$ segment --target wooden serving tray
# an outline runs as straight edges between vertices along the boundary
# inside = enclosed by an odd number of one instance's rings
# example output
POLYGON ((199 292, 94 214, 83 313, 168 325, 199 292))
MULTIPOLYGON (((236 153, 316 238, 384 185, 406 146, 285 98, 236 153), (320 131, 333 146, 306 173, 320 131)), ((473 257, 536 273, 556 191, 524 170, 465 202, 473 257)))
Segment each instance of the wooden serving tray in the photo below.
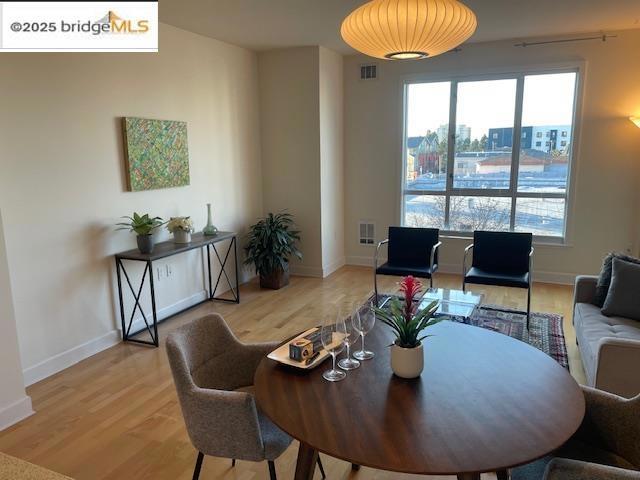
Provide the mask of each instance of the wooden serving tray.
POLYGON ((289 340, 267 355, 268 358, 284 365, 296 368, 302 370, 310 370, 316 367, 329 357, 331 356, 325 349, 321 349, 319 355, 310 363, 306 365, 306 361, 300 361, 292 360, 289 356, 289 344, 298 339, 306 336, 318 330, 318 327, 313 327, 289 340))

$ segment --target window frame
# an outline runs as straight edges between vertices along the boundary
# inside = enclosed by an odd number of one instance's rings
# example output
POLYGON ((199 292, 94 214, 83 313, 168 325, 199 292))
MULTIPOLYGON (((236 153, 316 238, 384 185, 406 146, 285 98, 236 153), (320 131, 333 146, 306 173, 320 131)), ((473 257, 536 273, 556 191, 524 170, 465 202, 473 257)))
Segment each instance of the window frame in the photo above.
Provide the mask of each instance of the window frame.
MULTIPOLYGON (((487 69, 480 73, 467 73, 463 71, 447 75, 443 74, 419 74, 407 75, 401 79, 401 107, 402 123, 400 143, 402 150, 399 220, 398 224, 404 225, 405 215, 405 197, 413 195, 422 196, 445 196, 506 197, 511 199, 509 230, 514 232, 517 198, 539 198, 564 199, 564 228, 561 236, 534 235, 534 243, 565 246, 571 245, 573 228, 575 185, 575 172, 579 152, 583 97, 583 88, 586 72, 586 62, 563 63, 515 67, 508 69, 487 69), (467 189, 453 188, 453 176, 455 160, 455 143, 457 95, 458 84, 464 82, 495 80, 516 79, 516 100, 513 129, 513 139, 510 184, 509 189, 467 189), (525 76, 556 74, 576 73, 572 124, 568 136, 570 140, 570 150, 566 189, 564 193, 518 192, 518 179, 520 155, 520 146, 522 138, 522 120, 525 76), (417 83, 436 83, 438 82, 450 82, 449 133, 446 189, 441 191, 411 190, 406 188, 406 175, 407 159, 406 138, 408 119, 408 86, 417 83)), ((471 238, 474 232, 440 229, 445 238, 471 238)), ((451 202, 447 201, 444 224, 448 226, 450 218, 449 206, 451 202)))

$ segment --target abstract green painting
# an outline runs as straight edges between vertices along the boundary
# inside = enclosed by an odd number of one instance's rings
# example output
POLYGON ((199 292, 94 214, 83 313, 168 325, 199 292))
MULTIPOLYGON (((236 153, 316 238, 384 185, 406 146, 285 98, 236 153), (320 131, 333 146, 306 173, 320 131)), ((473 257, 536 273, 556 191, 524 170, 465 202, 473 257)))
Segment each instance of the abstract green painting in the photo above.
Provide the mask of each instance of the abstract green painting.
POLYGON ((187 132, 187 122, 158 120, 130 117, 124 117, 124 139, 128 186, 130 191, 139 191, 184 186, 190 184, 187 132))

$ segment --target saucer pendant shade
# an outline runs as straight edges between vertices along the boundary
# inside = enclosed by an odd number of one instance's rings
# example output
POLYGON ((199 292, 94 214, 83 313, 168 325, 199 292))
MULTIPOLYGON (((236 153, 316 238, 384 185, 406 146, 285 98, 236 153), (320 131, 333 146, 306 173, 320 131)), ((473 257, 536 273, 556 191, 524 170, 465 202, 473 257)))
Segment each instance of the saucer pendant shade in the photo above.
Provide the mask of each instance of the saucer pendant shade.
POLYGON ((477 19, 472 10, 457 0, 372 0, 356 9, 346 17, 341 26, 341 34, 346 43, 355 49, 369 56, 384 59, 417 59, 431 57, 444 53, 460 45, 474 33, 477 25, 477 19))

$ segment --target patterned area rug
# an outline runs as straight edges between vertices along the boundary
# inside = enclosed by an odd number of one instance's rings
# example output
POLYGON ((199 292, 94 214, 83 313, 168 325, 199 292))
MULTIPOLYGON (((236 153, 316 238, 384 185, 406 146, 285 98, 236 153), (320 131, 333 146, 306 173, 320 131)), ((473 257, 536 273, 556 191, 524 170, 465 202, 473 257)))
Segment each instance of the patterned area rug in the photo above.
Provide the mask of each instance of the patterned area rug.
POLYGON ((547 354, 564 367, 569 369, 568 357, 563 328, 563 317, 559 314, 531 312, 530 317, 530 329, 526 330, 526 314, 491 305, 483 305, 474 313, 469 322, 470 324, 501 333, 529 344, 547 354))
MULTIPOLYGON (((562 366, 569 369, 568 357, 563 328, 563 317, 559 314, 531 312, 529 330, 526 329, 526 314, 494 305, 481 305, 474 313, 467 323, 476 326, 501 333, 526 343, 542 351, 554 359, 562 366)), ((380 294, 379 298, 381 303, 390 295, 380 294)), ((369 301, 374 300, 372 295, 369 301)), ((451 319, 455 321, 462 321, 457 319, 451 319)))

